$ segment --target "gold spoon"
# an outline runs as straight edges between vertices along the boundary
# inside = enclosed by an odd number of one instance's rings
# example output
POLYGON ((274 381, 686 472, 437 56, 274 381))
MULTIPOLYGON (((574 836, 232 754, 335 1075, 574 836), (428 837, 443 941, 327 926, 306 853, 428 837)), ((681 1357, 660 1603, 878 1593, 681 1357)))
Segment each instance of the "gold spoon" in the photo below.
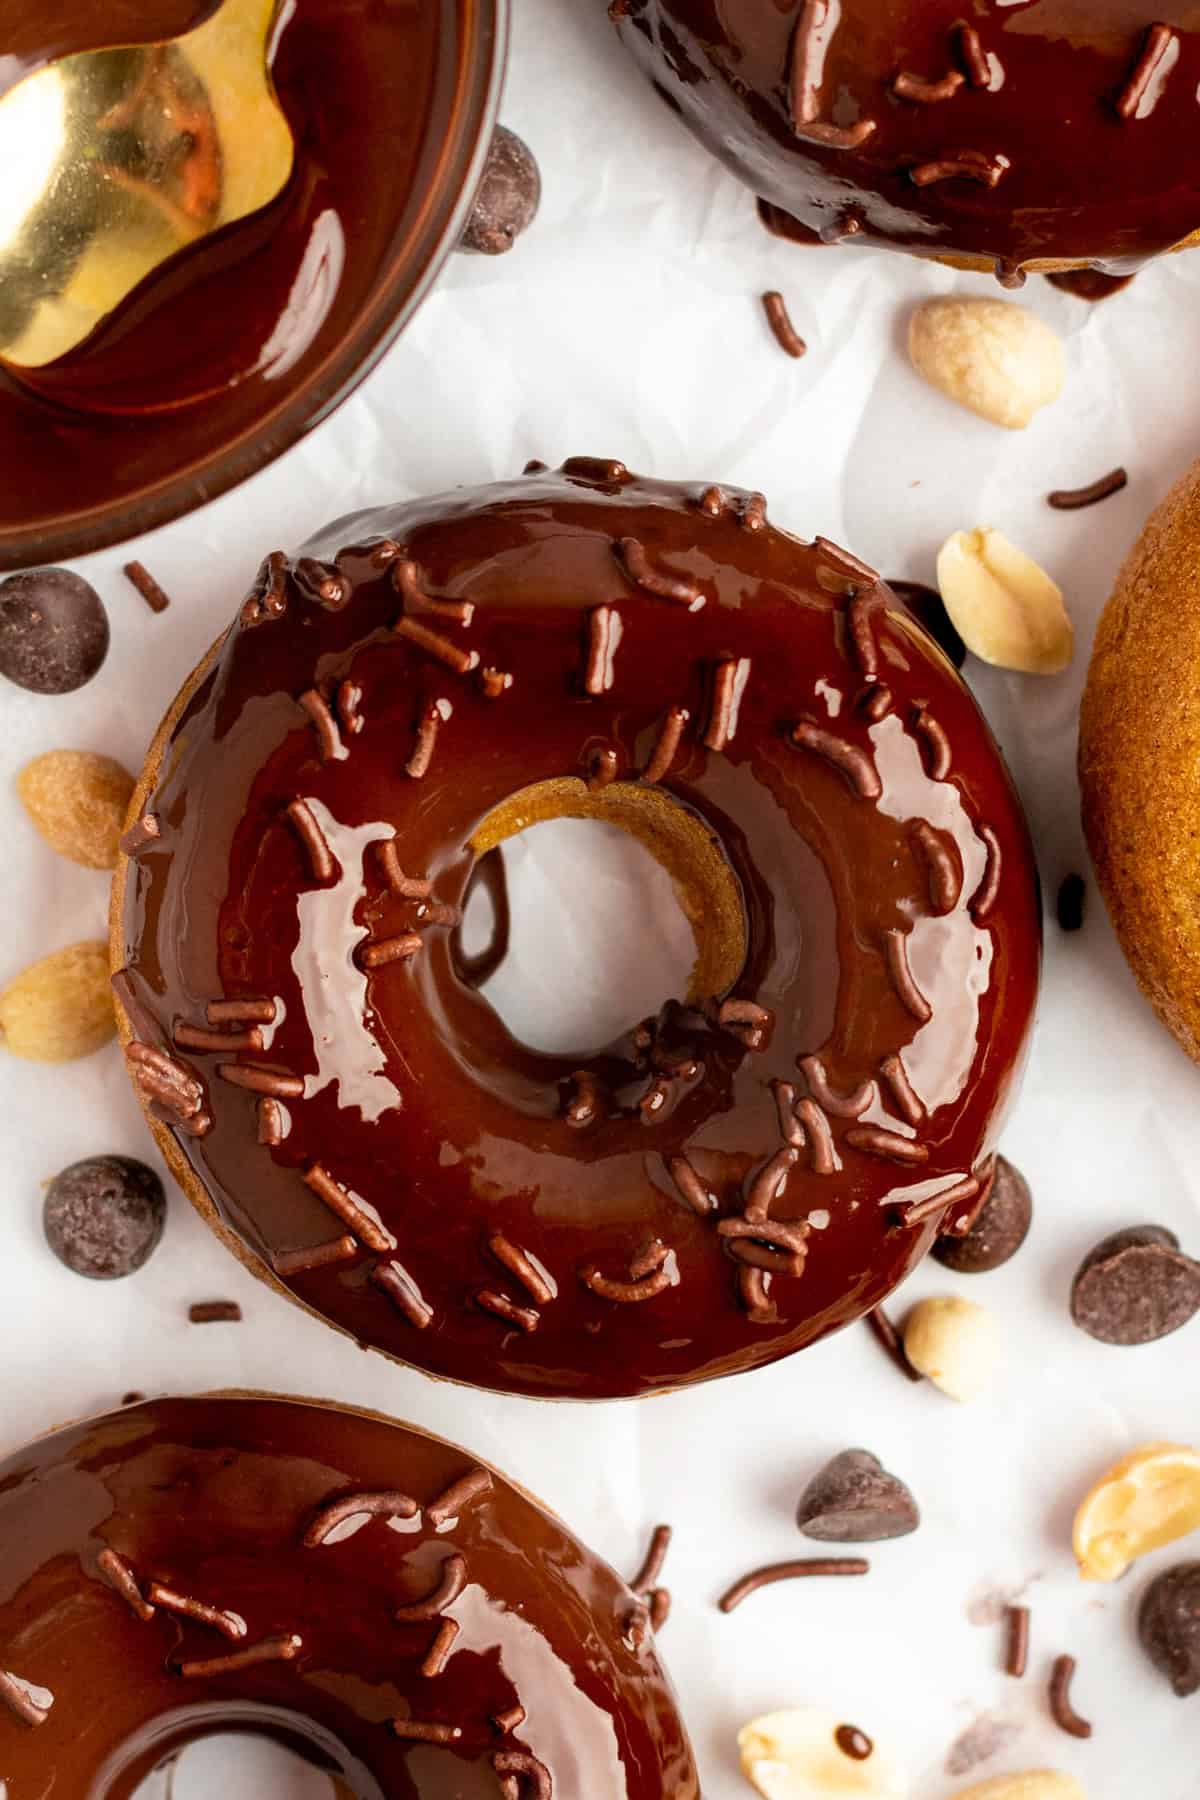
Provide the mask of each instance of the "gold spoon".
POLYGON ((0 358, 25 369, 46 365, 78 346, 156 268, 186 246, 270 203, 288 182, 295 155, 293 136, 271 84, 269 52, 281 0, 226 0, 204 24, 181 37, 144 46, 93 50, 61 58, 24 79, 0 98, 0 358))

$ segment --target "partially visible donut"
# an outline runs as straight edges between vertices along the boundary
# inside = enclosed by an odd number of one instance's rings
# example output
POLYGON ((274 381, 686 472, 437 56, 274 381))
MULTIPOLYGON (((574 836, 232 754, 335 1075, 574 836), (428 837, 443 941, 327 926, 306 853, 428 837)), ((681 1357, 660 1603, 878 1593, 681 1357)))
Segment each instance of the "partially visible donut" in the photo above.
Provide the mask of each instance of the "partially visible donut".
POLYGON ((698 138, 752 189, 770 228, 809 244, 872 243, 995 273, 1017 286, 1026 272, 1098 265, 1123 273, 1193 237, 1200 225, 1192 128, 1200 70, 1200 21, 1193 6, 1174 0, 1155 8, 1129 0, 1039 0, 1038 5, 964 7, 956 0, 708 0, 615 0, 609 9, 623 41, 661 94, 698 138))
POLYGON ((594 1397, 648 1392, 768 1362, 873 1309, 945 1227, 967 1223, 1024 1050, 1038 979, 1039 919, 1032 854, 1018 800, 987 727, 955 670, 873 570, 821 538, 809 546, 768 524, 761 495, 640 480, 617 463, 575 458, 553 473, 357 516, 328 530, 296 564, 273 557, 237 622, 186 687, 155 741, 135 799, 136 823, 115 892, 113 950, 128 1059, 164 1151, 200 1209, 252 1265, 359 1340, 442 1375, 530 1394, 594 1397), (474 985, 457 949, 459 909, 491 846, 537 819, 565 815, 605 819, 634 833, 669 870, 698 942, 691 991, 592 1056, 553 1057, 516 1043, 474 985))
POLYGON ((357 1800, 495 1793, 509 1800, 695 1800, 700 1791, 689 1746, 654 1650, 647 1605, 527 1495, 453 1445, 363 1411, 252 1394, 149 1401, 54 1433, 0 1463, 0 1768, 7 1800, 121 1800, 188 1743, 225 1727, 273 1736, 338 1777, 357 1800))
POLYGON ((1124 564, 1097 631, 1080 716, 1079 767, 1084 825, 1099 885, 1131 969, 1161 1019, 1191 1057, 1200 1062, 1200 913, 1197 909, 1197 835, 1200 830, 1200 696, 1195 675, 1200 663, 1200 606, 1196 603, 1200 568, 1200 463, 1195 463, 1152 514, 1124 564))

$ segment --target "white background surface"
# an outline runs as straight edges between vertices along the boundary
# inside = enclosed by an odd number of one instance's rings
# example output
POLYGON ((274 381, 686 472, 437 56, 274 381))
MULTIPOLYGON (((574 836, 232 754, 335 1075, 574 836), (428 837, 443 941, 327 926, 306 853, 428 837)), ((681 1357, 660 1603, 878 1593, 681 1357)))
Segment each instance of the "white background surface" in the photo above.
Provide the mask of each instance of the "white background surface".
MULTIPOLYGON (((1001 1273, 961 1279, 929 1263, 894 1308, 928 1292, 962 1292, 996 1310, 1007 1361, 991 1395, 966 1408, 900 1380, 861 1327, 758 1375, 649 1403, 577 1408, 467 1394, 362 1353, 258 1286, 210 1237, 176 1192, 164 1246, 141 1274, 121 1284, 89 1285, 56 1264, 40 1238, 40 1183, 76 1157, 113 1150, 155 1159, 114 1048, 62 1069, 0 1061, 4 1154, 0 1170, 1 1452, 55 1421, 116 1404, 125 1388, 175 1392, 237 1383, 327 1395, 382 1408, 462 1440, 543 1494, 598 1551, 631 1573, 658 1518, 677 1529, 666 1577, 676 1601, 662 1644, 692 1730, 709 1800, 749 1795, 736 1768, 735 1728, 753 1714, 798 1701, 824 1704, 889 1745, 911 1774, 913 1800, 943 1800, 963 1786, 943 1769, 953 1740, 984 1712, 1011 1724, 1013 1740, 974 1775, 1049 1764, 1076 1772, 1091 1800, 1196 1800, 1198 1700, 1179 1702, 1143 1662, 1132 1630, 1136 1601, 1159 1557, 1112 1590, 1080 1584, 1068 1548, 1073 1505, 1103 1466, 1141 1440, 1200 1438, 1200 1326, 1140 1351, 1103 1348, 1072 1328, 1065 1299, 1078 1259, 1104 1231, 1147 1218, 1169 1225, 1200 1252, 1197 1075, 1139 1001, 1092 889, 1086 929, 1067 939, 1048 921, 1045 986, 1034 1062, 1005 1146, 1035 1186, 1036 1226, 1024 1253, 1001 1273), (925 1519, 917 1536, 875 1549, 867 1581, 779 1586, 725 1619, 713 1600, 746 1567, 806 1551, 791 1519, 801 1486, 829 1455, 853 1442, 870 1447, 915 1488, 925 1519), (1021 1685, 999 1673, 1000 1633, 967 1617, 981 1590, 1028 1584, 1035 1616, 1031 1674, 1021 1685), (1065 1649, 1079 1657, 1075 1699, 1097 1729, 1087 1745, 1056 1732, 1043 1704, 1049 1660, 1065 1649), (189 1327, 188 1303, 220 1296, 241 1301, 244 1325, 189 1327)), ((930 578, 935 548, 952 529, 995 523, 1041 561, 1064 586, 1080 639, 1073 670, 1049 681, 967 670, 1010 756, 1033 821, 1048 896, 1083 859, 1073 769, 1076 705, 1097 610, 1144 515, 1200 446, 1200 259, 1167 262, 1097 309, 1031 281, 1024 299, 1067 337, 1065 397, 1022 435, 999 432, 920 385, 900 352, 907 311, 922 295, 990 284, 864 250, 804 251, 768 238, 743 191, 704 157, 626 65, 597 0, 518 0, 506 120, 533 144, 546 178, 542 216, 510 258, 456 259, 397 350, 334 420, 243 490, 144 542, 81 564, 110 607, 114 646, 97 680, 73 697, 42 699, 5 687, 0 704, 0 830, 5 847, 0 982, 54 946, 103 934, 108 882, 55 857, 24 820, 11 781, 28 757, 53 747, 95 748, 136 767, 158 717, 184 675, 229 616, 263 555, 349 508, 517 473, 528 456, 613 455, 650 474, 763 488, 776 524, 835 537, 891 574, 930 578), (1052 513, 1045 491, 1090 480, 1124 461, 1130 488, 1092 512, 1052 513), (795 365, 766 334, 757 296, 778 285, 811 351, 795 365), (144 558, 176 601, 154 618, 118 573, 130 553, 144 558)))

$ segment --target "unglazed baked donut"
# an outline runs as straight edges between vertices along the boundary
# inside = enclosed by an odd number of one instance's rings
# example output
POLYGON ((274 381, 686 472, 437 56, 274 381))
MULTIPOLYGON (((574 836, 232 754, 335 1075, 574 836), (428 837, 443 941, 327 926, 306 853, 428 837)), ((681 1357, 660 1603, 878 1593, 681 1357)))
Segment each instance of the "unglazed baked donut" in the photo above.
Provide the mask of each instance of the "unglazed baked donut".
POLYGON ((165 720, 142 776, 114 901, 113 952, 128 1061, 165 1154, 199 1208, 253 1266, 357 1339, 439 1374, 528 1394, 604 1397, 667 1388, 774 1360, 875 1307, 945 1227, 968 1218, 1025 1045, 1039 972, 1039 918, 1030 843, 1013 785, 971 696, 935 644, 869 568, 822 539, 809 546, 767 524, 762 496, 639 480, 617 463, 573 458, 560 471, 353 517, 326 531, 294 565, 280 554, 165 720), (668 868, 697 941, 690 991, 590 1057, 543 1055, 513 1040, 457 951, 463 896, 494 845, 533 822, 563 815, 623 825, 668 868))
POLYGON ((610 9, 623 40, 661 93, 700 140, 760 196, 771 227, 805 242, 867 241, 987 270, 1016 286, 1026 271, 1094 265, 1122 274, 1188 238, 1200 226, 1199 159, 1192 130, 1200 72, 1200 6, 1176 3, 1156 11, 1136 0, 1052 0, 964 7, 955 0, 721 0, 618 0, 610 9))
POLYGON ((1126 957, 1158 1015, 1192 1058, 1200 1061, 1200 923, 1196 911, 1195 843, 1200 823, 1200 707, 1194 674, 1200 662, 1200 617, 1196 604, 1196 574, 1200 559, 1200 465, 1195 464, 1151 516, 1127 560, 1100 621, 1081 708, 1079 762, 1084 825, 1098 881, 1126 957))
POLYGON ((499 1794, 507 1800, 692 1800, 700 1793, 689 1746, 655 1653, 645 1603, 529 1497, 452 1445, 363 1411, 250 1394, 155 1400, 55 1432, 0 1463, 0 1537, 8 1564, 0 1591, 0 1768, 6 1800, 123 1800, 189 1742, 223 1728, 260 1729, 340 1777, 339 1791, 364 1799, 499 1794))

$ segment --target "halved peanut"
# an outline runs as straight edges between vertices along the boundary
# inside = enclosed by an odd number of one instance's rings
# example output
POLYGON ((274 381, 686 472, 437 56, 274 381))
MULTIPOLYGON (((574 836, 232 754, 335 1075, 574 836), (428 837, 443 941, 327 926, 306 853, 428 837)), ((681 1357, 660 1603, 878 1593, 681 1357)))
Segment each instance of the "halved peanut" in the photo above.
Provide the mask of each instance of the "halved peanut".
POLYGON ((910 1312, 903 1326, 903 1348, 910 1364, 952 1398, 964 1402, 975 1398, 988 1384, 999 1360, 1000 1346, 994 1316, 976 1303, 950 1295, 922 1300, 910 1312))
POLYGON ((107 945, 101 942, 82 942, 63 948, 25 968, 0 994, 0 1044, 18 1057, 41 1062, 61 1062, 89 1055, 115 1035, 116 1023, 110 984, 107 945))
POLYGON ((817 1707, 796 1707, 764 1715, 749 1722, 737 1735, 742 1771, 765 1800, 829 1800, 841 1795, 858 1796, 860 1800, 906 1800, 910 1789, 889 1757, 861 1732, 817 1707))
POLYGON ((953 534, 941 547, 937 561, 938 585, 949 617, 970 651, 988 663, 1010 670, 1039 674, 1059 673, 1071 663, 1075 639, 1061 590, 1041 567, 996 529, 985 527, 953 534))
POLYGON ((1170 1443, 1153 1443, 1137 1448, 1111 1468, 1087 1494, 1076 1513, 1072 1541, 1082 1577, 1086 1580, 1112 1581, 1122 1575, 1135 1560, 1200 1528, 1200 1450, 1170 1443))
POLYGON ((1032 312, 1011 302, 994 299, 948 296, 927 300, 917 307, 909 323, 909 354, 917 372, 952 399, 993 423, 1012 429, 1024 429, 1039 409, 1059 397, 1064 379, 1063 347, 1056 333, 1032 312))
POLYGON ((27 763, 17 776, 17 789, 33 824, 54 851, 84 866, 96 869, 114 869, 118 858, 118 842, 134 783, 127 771, 112 758, 88 751, 57 750, 46 753, 27 763))
POLYGON ((1051 1770, 1036 1770, 1028 1772, 991 1777, 957 1794, 952 1800, 1087 1800, 1084 1788, 1073 1776, 1051 1770))

